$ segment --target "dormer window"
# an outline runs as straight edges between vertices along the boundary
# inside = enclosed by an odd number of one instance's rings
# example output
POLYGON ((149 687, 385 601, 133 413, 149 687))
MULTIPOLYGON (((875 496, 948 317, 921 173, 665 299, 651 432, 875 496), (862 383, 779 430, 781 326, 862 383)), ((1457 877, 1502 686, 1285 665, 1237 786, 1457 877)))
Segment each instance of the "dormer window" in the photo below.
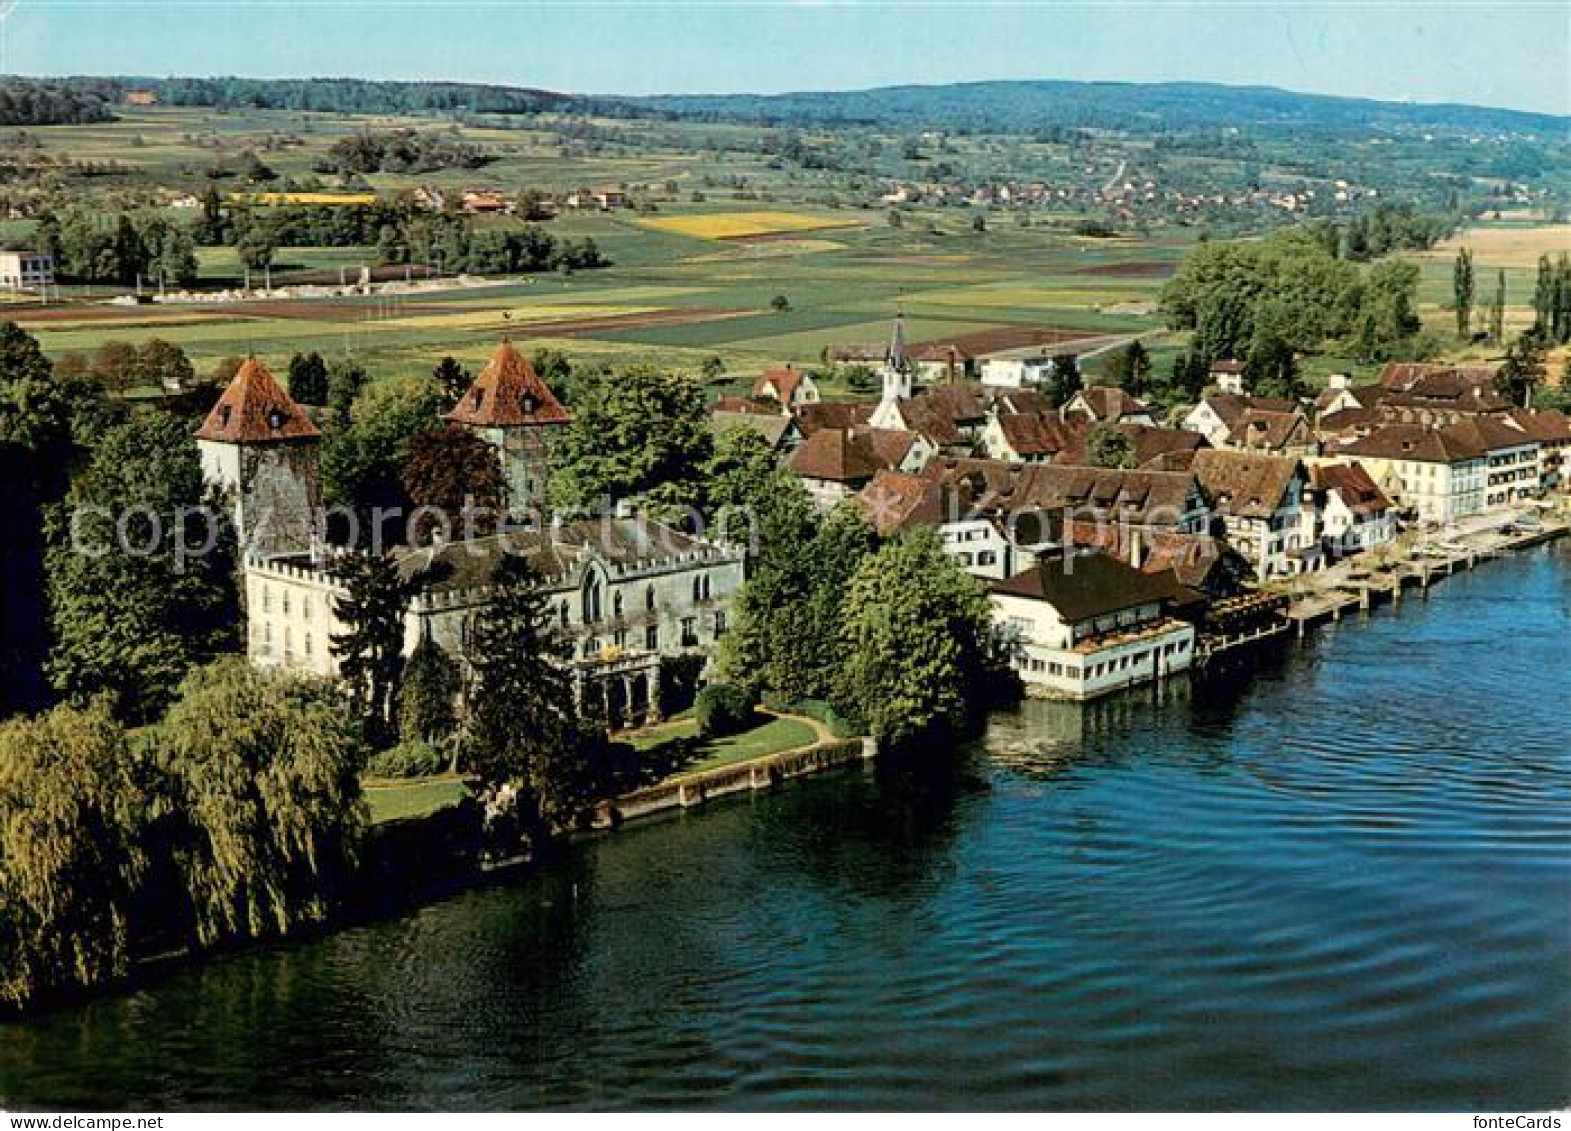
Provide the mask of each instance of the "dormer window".
POLYGON ((478 388, 473 391, 471 399, 473 409, 477 411, 482 408, 484 400, 484 390, 478 388))
POLYGON ((267 419, 269 428, 275 432, 281 430, 284 424, 284 414, 281 409, 274 407, 269 411, 267 419))
POLYGON ((525 415, 533 415, 537 409, 537 404, 536 399, 533 395, 525 394, 522 399, 522 410, 525 415))
POLYGON ((219 422, 220 428, 227 428, 230 422, 232 413, 232 407, 226 404, 219 407, 219 422))

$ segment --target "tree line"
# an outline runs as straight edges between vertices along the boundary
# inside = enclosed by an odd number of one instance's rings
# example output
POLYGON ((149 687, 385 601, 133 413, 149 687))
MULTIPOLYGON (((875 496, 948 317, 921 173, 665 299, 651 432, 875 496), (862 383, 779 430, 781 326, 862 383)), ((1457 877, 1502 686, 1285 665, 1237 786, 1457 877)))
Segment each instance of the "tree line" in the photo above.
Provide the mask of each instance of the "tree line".
POLYGON ((13 76, 0 80, 0 126, 31 126, 88 124, 112 120, 111 106, 118 97, 108 82, 63 81, 30 79, 13 76))
POLYGON ((1330 226, 1307 226, 1278 231, 1258 241, 1203 241, 1189 250, 1161 295, 1161 308, 1171 329, 1192 331, 1190 350, 1182 366, 1186 385, 1191 374, 1219 359, 1236 358, 1244 361, 1246 381, 1258 392, 1286 396, 1299 395, 1295 355, 1320 352, 1333 346, 1369 362, 1426 351, 1416 310, 1418 268, 1401 259, 1381 259, 1364 267, 1339 255, 1332 241, 1339 238, 1330 226))
POLYGON ((350 177, 385 171, 399 173, 426 172, 450 168, 476 169, 492 160, 481 147, 439 132, 400 129, 381 133, 366 131, 342 138, 334 143, 315 167, 318 172, 350 177))
POLYGON ((57 276, 68 281, 133 285, 139 280, 150 285, 160 280, 172 285, 186 285, 196 278, 195 242, 188 229, 152 210, 106 211, 84 205, 74 205, 40 214, 33 238, 38 250, 54 257, 57 276))

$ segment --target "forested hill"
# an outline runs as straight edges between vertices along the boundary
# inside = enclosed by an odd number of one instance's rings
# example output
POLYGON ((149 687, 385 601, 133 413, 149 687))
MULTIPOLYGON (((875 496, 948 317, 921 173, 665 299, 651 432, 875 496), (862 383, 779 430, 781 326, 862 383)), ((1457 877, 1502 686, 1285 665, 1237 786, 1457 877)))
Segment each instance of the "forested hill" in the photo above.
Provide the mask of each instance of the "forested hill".
POLYGON ((897 86, 850 92, 807 92, 776 95, 678 95, 628 99, 631 103, 683 117, 793 125, 869 124, 897 128, 942 128, 1029 134, 1051 129, 1081 127, 1135 131, 1256 126, 1329 130, 1422 129, 1496 133, 1557 134, 1563 140, 1571 130, 1571 118, 1475 106, 1399 103, 1298 93, 1267 87, 1237 87, 1191 82, 1154 84, 1044 80, 983 82, 930 86, 897 86))
POLYGON ((1571 142, 1571 118, 1475 106, 1396 103, 1299 93, 1266 87, 1232 87, 1215 84, 1043 81, 998 81, 929 86, 900 86, 850 92, 808 92, 768 95, 588 96, 527 87, 457 82, 391 81, 350 78, 268 79, 232 77, 84 77, 33 79, 0 76, 0 126, 104 120, 128 90, 149 90, 168 105, 361 113, 428 115, 561 113, 629 117, 656 116, 788 126, 870 125, 894 129, 961 129, 984 133, 1037 134, 1079 128, 1149 132, 1263 128, 1344 134, 1374 131, 1534 135, 1551 143, 1571 142))
POLYGON ((566 113, 635 117, 661 113, 624 100, 596 98, 522 87, 455 82, 380 81, 351 78, 268 79, 233 77, 180 77, 162 78, 130 76, 40 79, 0 76, 0 125, 43 125, 105 120, 130 90, 149 91, 164 105, 241 109, 246 108, 400 115, 424 115, 566 113))

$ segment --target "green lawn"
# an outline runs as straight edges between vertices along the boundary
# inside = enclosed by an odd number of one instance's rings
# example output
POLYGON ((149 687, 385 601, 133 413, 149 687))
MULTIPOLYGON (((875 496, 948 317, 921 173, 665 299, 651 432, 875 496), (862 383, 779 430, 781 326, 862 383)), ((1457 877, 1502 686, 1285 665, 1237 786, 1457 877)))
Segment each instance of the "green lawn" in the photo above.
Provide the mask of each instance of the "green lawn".
POLYGON ((704 771, 808 745, 815 741, 817 736, 812 727, 798 720, 789 718, 774 718, 764 724, 746 732, 713 741, 700 748, 698 760, 683 768, 684 773, 704 771))
POLYGON ((457 803, 468 792, 465 784, 459 778, 414 779, 406 783, 388 783, 365 787, 364 793, 370 810, 371 823, 376 824, 399 819, 424 816, 457 803))

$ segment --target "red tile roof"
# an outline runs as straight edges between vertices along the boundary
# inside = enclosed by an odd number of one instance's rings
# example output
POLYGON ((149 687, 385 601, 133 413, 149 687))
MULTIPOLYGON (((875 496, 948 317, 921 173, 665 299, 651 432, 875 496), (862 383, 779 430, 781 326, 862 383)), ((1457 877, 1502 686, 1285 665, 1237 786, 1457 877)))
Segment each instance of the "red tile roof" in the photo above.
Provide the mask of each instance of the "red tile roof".
POLYGON ((783 405, 790 405, 796 390, 803 380, 804 375, 789 365, 783 368, 767 370, 755 381, 752 394, 754 398, 774 397, 783 405))
POLYGON ((1338 454, 1405 461, 1444 464, 1481 459, 1486 452, 1470 438, 1459 434, 1450 429, 1436 429, 1416 424, 1394 424, 1388 425, 1337 449, 1338 454))
POLYGON ((802 477, 848 484, 858 484, 871 480, 878 471, 889 466, 866 435, 836 428, 826 428, 813 432, 793 454, 789 462, 790 468, 802 477))
POLYGON ((472 427, 503 428, 567 424, 571 418, 552 392, 540 378, 529 361, 520 355, 510 342, 504 341, 454 409, 445 416, 447 421, 472 427))
POLYGON ((1196 452, 1192 465, 1193 472, 1217 512, 1241 517, 1269 519, 1282 504, 1301 465, 1293 458, 1237 451, 1208 449, 1196 452))
POLYGON ((194 436, 200 440, 240 444, 318 439, 320 432, 261 362, 252 356, 243 363, 194 436))
POLYGON ((1455 365, 1440 363, 1387 362, 1382 370, 1379 383, 1388 390, 1408 390, 1422 381, 1431 387, 1456 387, 1467 384, 1492 387, 1499 370, 1495 365, 1455 365))
POLYGON ((1316 489, 1337 494, 1347 509, 1356 515, 1379 514, 1391 509, 1392 504, 1362 465, 1356 463, 1341 465, 1321 465, 1310 468, 1311 481, 1316 489))

